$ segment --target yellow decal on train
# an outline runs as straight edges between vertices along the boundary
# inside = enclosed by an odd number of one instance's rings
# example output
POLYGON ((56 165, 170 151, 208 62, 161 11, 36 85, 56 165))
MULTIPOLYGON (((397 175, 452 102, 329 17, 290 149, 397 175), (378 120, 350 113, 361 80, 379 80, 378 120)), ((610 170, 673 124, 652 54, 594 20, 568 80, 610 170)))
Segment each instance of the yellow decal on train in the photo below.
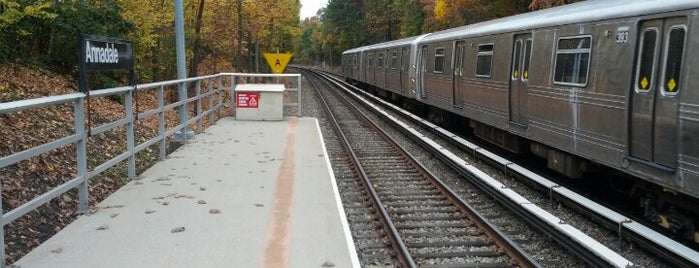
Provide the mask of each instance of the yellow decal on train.
POLYGON ((669 90, 667 91, 674 92, 675 90, 677 85, 674 78, 671 78, 668 83, 667 85, 669 90))
POLYGON ((528 79, 528 72, 526 69, 523 74, 523 78, 526 79, 528 79))
POLYGON ((514 70, 514 77, 516 78, 520 77, 519 76, 518 70, 514 70))
POLYGON ((644 76, 640 82, 641 88, 643 89, 647 89, 647 88, 649 84, 649 82, 647 78, 645 77, 644 76))

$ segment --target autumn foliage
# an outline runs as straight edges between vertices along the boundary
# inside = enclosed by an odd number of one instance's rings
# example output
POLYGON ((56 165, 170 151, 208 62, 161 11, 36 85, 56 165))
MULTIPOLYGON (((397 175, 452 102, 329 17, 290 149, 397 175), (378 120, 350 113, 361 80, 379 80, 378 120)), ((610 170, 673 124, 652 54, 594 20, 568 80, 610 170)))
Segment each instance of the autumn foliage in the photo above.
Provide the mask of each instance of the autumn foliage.
POLYGON ((301 24, 302 39, 298 42, 297 59, 307 63, 318 64, 322 62, 329 64, 339 64, 338 60, 342 51, 356 47, 408 37, 517 14, 533 10, 547 8, 581 0, 329 0, 328 5, 317 18, 308 19, 301 24))

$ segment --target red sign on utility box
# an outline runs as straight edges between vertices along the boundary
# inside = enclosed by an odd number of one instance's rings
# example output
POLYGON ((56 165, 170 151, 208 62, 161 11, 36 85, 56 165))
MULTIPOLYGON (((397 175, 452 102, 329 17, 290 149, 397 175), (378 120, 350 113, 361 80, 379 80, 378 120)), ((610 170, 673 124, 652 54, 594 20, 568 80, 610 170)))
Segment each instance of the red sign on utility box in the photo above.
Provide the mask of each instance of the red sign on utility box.
POLYGON ((237 107, 242 108, 258 108, 259 102, 259 92, 236 92, 236 99, 237 107))

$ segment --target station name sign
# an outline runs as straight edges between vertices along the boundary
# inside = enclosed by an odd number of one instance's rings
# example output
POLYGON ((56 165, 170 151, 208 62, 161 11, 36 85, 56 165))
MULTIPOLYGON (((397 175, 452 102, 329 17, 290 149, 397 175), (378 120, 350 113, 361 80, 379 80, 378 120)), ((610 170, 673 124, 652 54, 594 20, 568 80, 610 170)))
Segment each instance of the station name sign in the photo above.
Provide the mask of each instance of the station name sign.
POLYGON ((82 34, 79 39, 79 69, 80 73, 79 82, 79 90, 82 92, 88 92, 88 78, 87 73, 93 71, 120 70, 125 70, 129 71, 129 80, 132 85, 135 85, 136 81, 134 67, 134 54, 132 42, 127 40, 82 34))
POLYGON ((85 67, 86 71, 101 70, 117 70, 119 69, 130 70, 134 68, 133 46, 131 42, 126 40, 98 36, 86 35, 81 35, 80 42, 80 51, 81 67, 85 67))

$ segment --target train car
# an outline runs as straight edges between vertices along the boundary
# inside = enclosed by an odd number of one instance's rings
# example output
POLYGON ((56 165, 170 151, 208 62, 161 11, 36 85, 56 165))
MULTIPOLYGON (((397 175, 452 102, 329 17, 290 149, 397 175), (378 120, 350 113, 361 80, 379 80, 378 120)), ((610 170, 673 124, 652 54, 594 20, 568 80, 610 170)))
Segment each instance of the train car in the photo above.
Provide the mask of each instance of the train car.
POLYGON ((405 92, 414 87, 410 85, 411 81, 410 71, 411 65, 415 73, 415 54, 411 53, 413 51, 417 41, 422 39, 426 35, 411 37, 384 43, 352 49, 343 52, 343 63, 348 60, 351 66, 343 66, 343 75, 352 81, 361 82, 368 85, 400 95, 409 95, 415 93, 405 92), (356 58, 359 62, 352 62, 356 58))
POLYGON ((354 49, 343 52, 342 59, 342 72, 345 77, 350 80, 355 80, 355 81, 363 79, 359 77, 360 71, 358 64, 361 60, 359 59, 360 53, 357 52, 357 49, 354 49))
MULTIPOLYGON (((410 53, 416 66, 407 73, 413 83, 398 93, 407 98, 414 99, 440 111, 435 117, 456 115, 465 120, 477 136, 515 152, 530 152, 547 160, 548 167, 572 177, 579 177, 595 165, 604 165, 641 178, 642 199, 649 212, 661 208, 658 204, 671 203, 696 214, 696 201, 699 195, 699 81, 691 78, 699 76, 699 0, 645 0, 633 1, 589 0, 577 3, 432 33, 412 41, 410 53), (690 202, 669 202, 679 195, 688 195, 690 202)), ((667 228, 686 225, 688 218, 671 218, 661 218, 667 228)), ((390 51, 392 46, 385 43, 374 46, 390 51)), ((381 87, 370 79, 362 80, 381 87)))

